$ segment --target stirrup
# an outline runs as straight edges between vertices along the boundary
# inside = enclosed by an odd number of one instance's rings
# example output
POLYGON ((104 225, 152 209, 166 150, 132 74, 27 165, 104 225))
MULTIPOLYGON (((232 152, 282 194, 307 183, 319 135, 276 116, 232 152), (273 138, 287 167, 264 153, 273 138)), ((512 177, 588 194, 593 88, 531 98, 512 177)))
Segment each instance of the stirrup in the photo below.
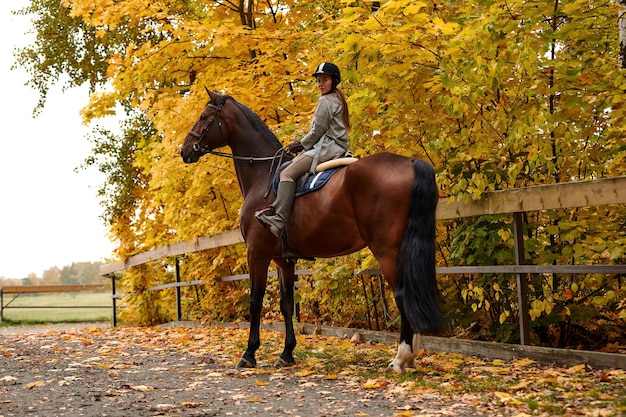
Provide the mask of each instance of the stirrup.
POLYGON ((264 228, 269 228, 271 233, 275 235, 276 237, 280 237, 283 232, 284 228, 284 221, 277 215, 272 215, 270 216, 263 212, 268 210, 267 209, 255 213, 255 216, 259 222, 263 225, 264 228))
POLYGON ((271 206, 269 206, 264 209, 257 211, 254 215, 257 220, 262 224, 264 228, 272 227, 271 223, 267 222, 265 218, 268 217, 275 215, 274 211, 275 207, 271 206))
POLYGON ((260 218, 262 215, 269 216, 275 215, 275 206, 271 205, 261 210, 255 212, 255 217, 260 220, 262 220, 260 218))

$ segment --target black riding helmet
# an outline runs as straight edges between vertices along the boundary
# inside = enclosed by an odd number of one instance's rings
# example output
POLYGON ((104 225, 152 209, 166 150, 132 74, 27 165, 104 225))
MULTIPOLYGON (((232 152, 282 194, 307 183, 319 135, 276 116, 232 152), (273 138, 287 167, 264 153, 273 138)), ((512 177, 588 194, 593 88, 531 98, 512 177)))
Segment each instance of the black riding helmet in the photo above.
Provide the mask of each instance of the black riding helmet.
POLYGON ((341 76, 339 68, 335 64, 328 62, 323 62, 318 66, 316 70, 313 74, 314 77, 316 77, 323 74, 331 76, 333 81, 333 88, 339 84, 341 80, 341 76))

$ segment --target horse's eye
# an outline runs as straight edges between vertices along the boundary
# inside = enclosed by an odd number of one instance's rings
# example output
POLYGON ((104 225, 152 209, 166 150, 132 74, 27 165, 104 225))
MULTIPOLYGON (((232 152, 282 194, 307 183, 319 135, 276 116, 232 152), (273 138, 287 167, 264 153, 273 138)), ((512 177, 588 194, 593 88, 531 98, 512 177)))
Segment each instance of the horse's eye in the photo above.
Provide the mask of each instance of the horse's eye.
POLYGON ((205 120, 207 119, 207 115, 206 114, 202 114, 200 118, 200 120, 205 120))

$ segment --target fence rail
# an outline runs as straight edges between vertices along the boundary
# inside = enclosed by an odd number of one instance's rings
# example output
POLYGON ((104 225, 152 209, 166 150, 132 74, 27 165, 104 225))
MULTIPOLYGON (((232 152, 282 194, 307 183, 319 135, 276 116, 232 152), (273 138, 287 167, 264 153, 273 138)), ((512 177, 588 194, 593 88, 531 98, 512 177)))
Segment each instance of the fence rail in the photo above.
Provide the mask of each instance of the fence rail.
MULTIPOLYGON (((480 200, 467 202, 450 199, 440 199, 436 215, 437 220, 447 220, 495 214, 511 214, 513 218, 515 247, 515 265, 483 266, 465 266, 437 267, 437 274, 492 273, 512 274, 516 276, 520 326, 520 340, 522 345, 530 344, 527 292, 527 274, 579 273, 626 274, 626 265, 525 265, 524 260, 524 237, 522 231, 522 213, 528 212, 568 208, 622 204, 626 204, 626 176, 601 179, 530 187, 486 193, 480 200)), ((121 262, 102 265, 100 271, 101 275, 112 279, 113 305, 113 324, 116 325, 116 299, 120 297, 115 291, 115 273, 123 270, 167 257, 174 257, 190 253, 244 243, 239 229, 212 236, 203 237, 187 242, 182 242, 162 247, 132 256, 121 262)), ((199 285, 202 281, 182 282, 176 259, 176 283, 154 286, 151 290, 177 289, 176 298, 179 321, 181 316, 180 295, 180 287, 199 285)), ((229 281, 250 278, 247 274, 223 277, 217 281, 229 281)), ((377 270, 361 271, 361 273, 380 274, 377 270)), ((297 271, 297 275, 309 272, 297 271)))
MULTIPOLYGON (((24 294, 78 292, 87 291, 102 291, 109 290, 109 285, 43 285, 39 286, 6 286, 0 287, 0 322, 4 321, 4 310, 9 308, 14 309, 23 309, 27 308, 34 309, 46 308, 55 309, 82 308, 109 308, 112 306, 83 306, 77 305, 55 306, 46 305, 40 306, 14 306, 10 305, 21 295, 24 294), (5 303, 5 295, 12 294, 12 298, 5 303)), ((115 316, 115 311, 112 312, 115 316)))

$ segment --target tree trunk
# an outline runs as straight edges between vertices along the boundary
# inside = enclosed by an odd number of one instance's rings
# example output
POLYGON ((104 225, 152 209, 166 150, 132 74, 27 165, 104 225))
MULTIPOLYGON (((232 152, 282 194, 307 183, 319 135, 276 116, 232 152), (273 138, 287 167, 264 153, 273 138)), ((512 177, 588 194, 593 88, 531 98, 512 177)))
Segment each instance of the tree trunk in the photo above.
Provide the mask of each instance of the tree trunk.
POLYGON ((621 7, 619 13, 619 55, 622 62, 622 68, 626 68, 626 0, 620 0, 619 4, 621 7))

